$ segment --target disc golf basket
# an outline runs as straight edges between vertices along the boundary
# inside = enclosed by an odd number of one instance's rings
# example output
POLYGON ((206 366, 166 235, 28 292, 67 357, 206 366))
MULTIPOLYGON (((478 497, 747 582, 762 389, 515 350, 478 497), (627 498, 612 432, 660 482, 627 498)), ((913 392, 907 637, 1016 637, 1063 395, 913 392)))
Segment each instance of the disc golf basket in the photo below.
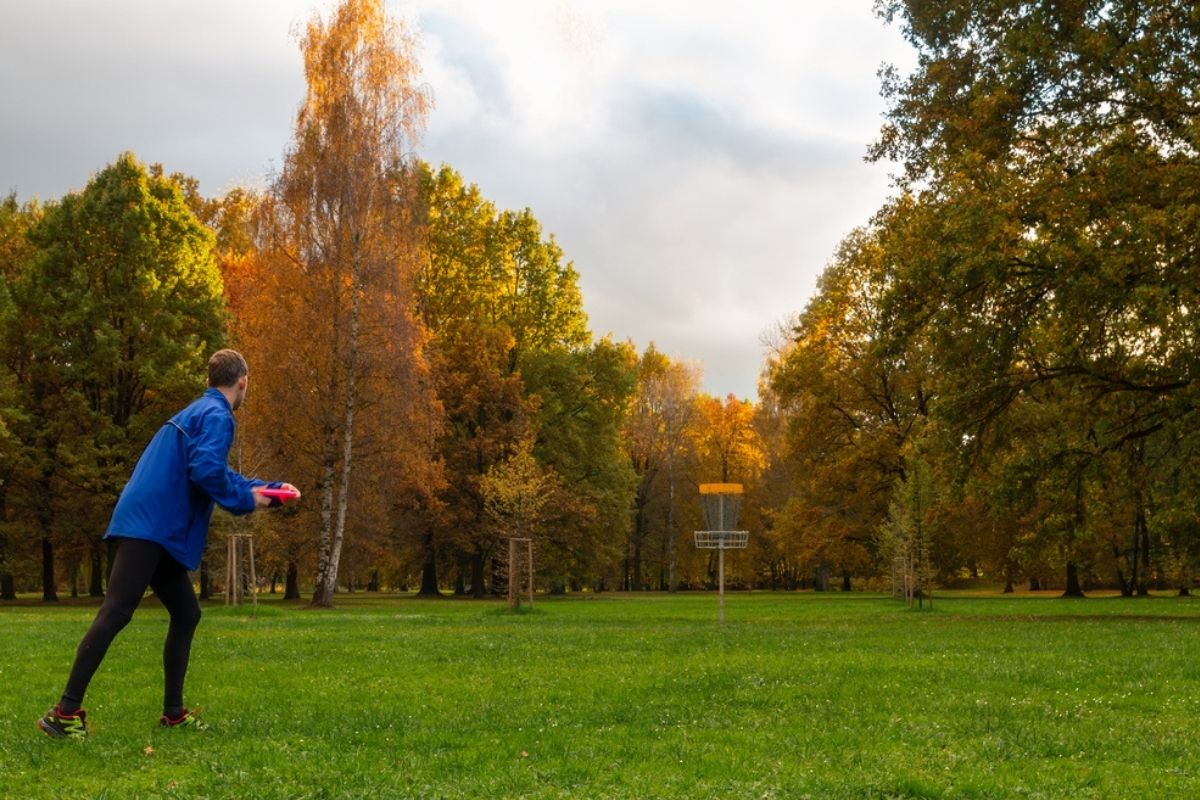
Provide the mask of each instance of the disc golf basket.
POLYGON ((743 489, 741 484, 721 483, 700 484, 699 489, 707 530, 694 531, 696 547, 700 549, 714 549, 718 551, 719 624, 724 623, 724 551, 732 549, 746 549, 750 532, 736 530, 743 489))

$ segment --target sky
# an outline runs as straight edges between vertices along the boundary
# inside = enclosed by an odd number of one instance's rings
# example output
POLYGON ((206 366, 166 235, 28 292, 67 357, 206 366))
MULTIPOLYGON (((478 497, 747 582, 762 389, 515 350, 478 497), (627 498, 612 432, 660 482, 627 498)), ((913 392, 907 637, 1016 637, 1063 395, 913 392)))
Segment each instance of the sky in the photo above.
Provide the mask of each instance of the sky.
MULTIPOLYGON (((765 356, 764 336, 805 306, 841 238, 870 218, 889 196, 894 165, 863 161, 884 117, 877 72, 884 63, 908 71, 916 60, 896 25, 888 26, 872 13, 873 0, 743 0, 735 3, 679 0, 388 0, 388 9, 420 31, 419 58, 435 104, 416 154, 433 164, 449 163, 501 208, 530 208, 576 266, 592 331, 702 365, 705 391, 754 399, 765 356)), ((0 191, 50 200, 77 189, 124 150, 197 178, 205 195, 219 195, 238 185, 264 186, 281 161, 305 87, 294 31, 315 12, 329 13, 328 0, 6 0, 0 11, 0 191)))

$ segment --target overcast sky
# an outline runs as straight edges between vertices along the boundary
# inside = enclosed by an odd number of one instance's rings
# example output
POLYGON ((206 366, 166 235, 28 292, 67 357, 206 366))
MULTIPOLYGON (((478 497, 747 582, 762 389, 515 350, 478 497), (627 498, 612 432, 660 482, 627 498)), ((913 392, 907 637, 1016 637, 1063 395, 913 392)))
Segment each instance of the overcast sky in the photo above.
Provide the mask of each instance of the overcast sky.
MULTIPOLYGON (((883 62, 908 70, 914 59, 898 30, 872 15, 872 0, 820 0, 713 2, 625 0, 389 0, 389 7, 422 31, 421 61, 436 104, 418 155, 452 165, 502 208, 529 207, 577 266, 592 330, 702 364, 706 391, 753 398, 765 351, 759 339, 772 324, 803 308, 840 238, 866 221, 890 193, 889 165, 864 164, 863 155, 879 129, 883 107, 876 73, 883 62)), ((78 188, 123 150, 199 178, 203 193, 216 196, 239 184, 260 185, 281 159, 303 91, 302 68, 292 30, 314 11, 332 7, 327 0, 5 0, 0 9, 0 190, 49 199, 78 188)))

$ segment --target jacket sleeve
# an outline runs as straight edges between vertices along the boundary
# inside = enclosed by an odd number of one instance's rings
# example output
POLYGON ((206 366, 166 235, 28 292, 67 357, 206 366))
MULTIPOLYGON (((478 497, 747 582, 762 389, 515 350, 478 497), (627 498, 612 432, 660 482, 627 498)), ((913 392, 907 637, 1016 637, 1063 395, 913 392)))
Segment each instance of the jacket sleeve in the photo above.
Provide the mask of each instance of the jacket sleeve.
POLYGON ((268 485, 264 481, 247 478, 229 468, 227 461, 234 430, 232 418, 226 414, 204 414, 199 433, 192 441, 188 456, 188 476, 191 482, 203 491, 221 507, 234 514, 247 514, 255 509, 255 499, 251 491, 252 487, 268 485))

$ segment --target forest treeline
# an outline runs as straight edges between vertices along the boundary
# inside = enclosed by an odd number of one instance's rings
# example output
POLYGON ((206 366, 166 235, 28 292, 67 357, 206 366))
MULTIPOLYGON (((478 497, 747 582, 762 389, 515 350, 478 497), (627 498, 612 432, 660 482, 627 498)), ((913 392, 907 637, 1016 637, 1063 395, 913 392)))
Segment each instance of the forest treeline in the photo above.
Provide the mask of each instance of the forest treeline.
POLYGON ((842 242, 806 307, 771 334, 756 401, 705 395, 699 365, 590 331, 574 265, 529 210, 501 210, 452 167, 427 165, 416 155, 431 99, 418 79, 414 34, 374 0, 345 0, 327 18, 313 17, 299 38, 308 86, 278 172, 267 187, 204 198, 195 180, 124 153, 77 191, 52 201, 0 203, 0 597, 26 591, 102 594, 109 553, 100 536, 139 452, 163 421, 202 390, 205 359, 220 346, 238 347, 250 362, 250 387, 230 461, 240 472, 301 485, 303 502, 238 520, 218 512, 199 582, 205 594, 224 579, 222 536, 254 532, 259 569, 271 587, 330 606, 337 591, 399 589, 481 595, 503 590, 509 537, 533 538, 538 587, 547 591, 702 588, 715 581, 711 552, 695 550, 699 482, 740 482, 747 488, 739 527, 751 530, 750 547, 726 560, 735 587, 928 589, 964 578, 1081 593, 1090 586, 1115 586, 1127 594, 1192 587, 1200 554, 1197 309, 1200 226, 1200 11, 1183 2, 881 2, 880 17, 902 29, 919 55, 913 74, 880 73, 889 112, 869 157, 899 165, 892 199, 842 242))

